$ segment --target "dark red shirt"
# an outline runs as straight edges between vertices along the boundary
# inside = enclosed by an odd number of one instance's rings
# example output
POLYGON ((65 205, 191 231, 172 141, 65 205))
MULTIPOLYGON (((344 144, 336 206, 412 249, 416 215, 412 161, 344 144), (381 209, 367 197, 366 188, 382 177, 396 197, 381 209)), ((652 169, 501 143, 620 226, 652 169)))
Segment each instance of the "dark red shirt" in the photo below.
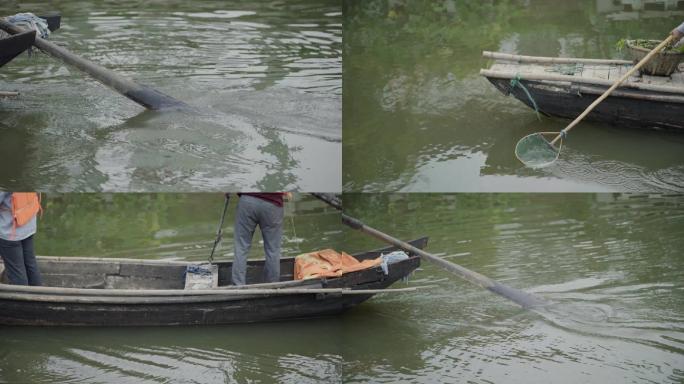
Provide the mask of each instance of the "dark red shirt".
POLYGON ((283 192, 279 193, 238 193, 238 196, 246 195, 258 198, 269 202, 280 207, 284 206, 283 205, 283 197, 286 193, 283 192))

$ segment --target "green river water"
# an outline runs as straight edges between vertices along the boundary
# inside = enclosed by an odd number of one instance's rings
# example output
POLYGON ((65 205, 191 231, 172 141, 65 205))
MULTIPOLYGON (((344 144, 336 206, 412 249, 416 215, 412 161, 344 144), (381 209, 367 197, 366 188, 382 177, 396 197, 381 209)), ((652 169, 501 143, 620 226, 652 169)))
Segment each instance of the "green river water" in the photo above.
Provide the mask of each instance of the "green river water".
POLYGON ((344 2, 343 188, 350 192, 418 191, 422 192, 519 191, 528 192, 561 191, 684 191, 684 137, 680 134, 623 129, 602 124, 582 123, 567 137, 559 162, 544 169, 527 169, 515 159, 514 148, 520 138, 534 132, 558 132, 571 121, 544 117, 538 122, 535 112, 514 98, 503 95, 478 72, 489 64, 480 54, 484 50, 537 56, 599 58, 623 58, 624 54, 617 51, 616 42, 623 38, 663 38, 684 19, 681 2, 669 2, 667 11, 623 12, 629 4, 646 6, 641 1, 583 0, 575 1, 453 1, 368 0, 344 2))
POLYGON ((117 1, 67 1, 51 2, 3 0, 0 4, 0 17, 21 12, 61 11, 63 28, 53 33, 50 40, 94 62, 186 102, 197 110, 184 112, 150 112, 58 60, 39 53, 30 59, 25 54, 0 69, 0 90, 18 90, 22 95, 17 99, 0 99, 0 188, 11 190, 84 191, 151 191, 296 190, 340 191, 341 175, 341 82, 342 18, 340 2, 332 0, 253 1, 165 1, 161 2, 117 1))
MULTIPOLYGON (((403 239, 429 235, 428 251, 512 286, 544 296, 555 304, 530 313, 499 297, 463 281, 425 262, 409 279, 408 286, 435 285, 428 290, 376 297, 340 317, 236 326, 121 329, 0 328, 0 382, 149 383, 334 382, 479 382, 574 383, 634 382, 681 383, 684 379, 684 261, 681 254, 684 244, 684 199, 680 196, 595 194, 350 195, 343 196, 347 212, 375 227, 403 239)), ((203 260, 207 257, 223 202, 222 194, 106 195, 48 195, 36 242, 39 254, 203 260)), ((341 226, 338 213, 309 196, 301 195, 287 209, 283 253, 289 255, 321 247, 332 247, 350 252, 382 247, 377 241, 341 226)), ((231 258, 232 217, 227 218, 220 258, 231 258)), ((261 255, 257 245, 253 257, 261 255)))

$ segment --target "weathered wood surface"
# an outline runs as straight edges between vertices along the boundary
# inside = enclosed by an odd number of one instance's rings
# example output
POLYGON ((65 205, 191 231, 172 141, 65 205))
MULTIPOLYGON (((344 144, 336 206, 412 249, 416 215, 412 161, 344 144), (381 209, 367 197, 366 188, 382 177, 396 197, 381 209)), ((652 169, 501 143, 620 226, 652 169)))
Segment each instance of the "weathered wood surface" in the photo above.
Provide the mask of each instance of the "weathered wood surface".
POLYGON ((501 60, 513 61, 521 63, 540 63, 563 64, 579 63, 600 64, 632 65, 632 61, 614 59, 596 59, 574 58, 552 57, 532 56, 511 54, 499 52, 483 51, 482 56, 486 58, 501 60))
MULTIPOLYGON (((480 75, 491 78, 514 79, 562 82, 593 85, 609 87, 625 73, 629 70, 631 66, 602 66, 592 65, 579 67, 578 72, 571 74, 572 68, 565 72, 561 68, 545 71, 534 70, 526 67, 537 66, 533 64, 528 64, 519 66, 496 64, 490 69, 481 69, 480 75)), ((644 76, 632 76, 619 87, 623 88, 631 88, 646 91, 684 95, 684 84, 681 79, 680 72, 668 77, 642 75, 644 76)))
MULTIPOLYGON (((186 290, 174 288, 154 289, 136 289, 131 287, 160 284, 164 280, 170 288, 183 283, 182 274, 190 263, 138 260, 39 257, 39 264, 46 279, 63 282, 68 287, 23 287, 0 284, 0 324, 87 326, 141 326, 222 324, 290 319, 337 314, 359 304, 385 289, 398 280, 407 276, 420 265, 420 258, 414 255, 407 260, 390 265, 389 275, 385 275, 379 267, 350 273, 337 278, 330 278, 293 281, 288 273, 282 274, 283 282, 257 284, 241 287, 220 287, 209 290, 186 290), (106 287, 107 278, 129 289, 111 289, 106 287), (79 284, 103 287, 98 289, 74 288, 79 284)), ((264 261, 249 261, 248 269, 255 275, 261 275, 264 261)), ((372 258, 395 248, 384 249, 354 255, 359 259, 372 258)), ((219 262, 219 275, 230 269, 230 262, 219 262)), ((428 239, 424 238, 412 242, 419 247, 424 247, 428 239)), ((293 258, 281 260, 282 266, 293 265, 293 258)))
MULTIPOLYGON (((521 84, 526 87, 535 101, 541 113, 550 116, 573 119, 581 113, 616 80, 631 68, 631 64, 554 64, 501 60, 496 62, 488 69, 484 69, 480 72, 503 93, 512 95, 530 107, 535 108, 520 86, 511 86, 511 80, 519 77, 521 84)), ((680 72, 669 77, 651 76, 632 76, 627 83, 616 90, 587 116, 587 120, 605 123, 622 127, 656 129, 678 131, 684 130, 684 74, 680 72)))

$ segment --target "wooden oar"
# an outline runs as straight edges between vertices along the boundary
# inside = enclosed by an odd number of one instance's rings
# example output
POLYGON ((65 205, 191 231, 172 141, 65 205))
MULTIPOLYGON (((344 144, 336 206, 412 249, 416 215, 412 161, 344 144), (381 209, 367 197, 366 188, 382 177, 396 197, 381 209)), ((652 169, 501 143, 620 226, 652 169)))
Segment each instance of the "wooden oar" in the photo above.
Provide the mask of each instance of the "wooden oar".
POLYGON ((616 81, 600 96, 593 102, 576 118, 557 135, 552 141, 549 142, 542 136, 550 134, 548 132, 531 134, 526 136, 519 141, 516 146, 516 155, 520 161, 527 165, 538 166, 545 166, 554 162, 558 157, 561 148, 556 148, 555 144, 560 140, 574 127, 587 116, 590 112, 633 74, 647 63, 656 54, 673 40, 675 36, 671 35, 650 51, 647 55, 616 81), (530 150, 533 147, 540 147, 545 146, 542 150, 546 151, 546 155, 543 161, 535 157, 526 158, 525 153, 518 149, 523 148, 530 153, 539 156, 541 152, 530 150), (550 144, 550 147, 545 145, 550 144), (556 151, 554 156, 553 152, 556 151), (526 145, 528 143, 532 144, 526 145))
POLYGON ((508 286, 461 266, 429 253, 371 227, 368 226, 359 220, 342 213, 342 219, 344 223, 353 228, 361 231, 389 244, 393 245, 404 250, 418 255, 423 259, 428 261, 474 284, 510 300, 527 309, 543 306, 549 304, 546 300, 538 296, 508 286))
MULTIPOLYGON (((56 58, 75 67, 91 76, 103 84, 112 88, 126 97, 148 109, 155 110, 177 108, 189 108, 188 105, 174 98, 149 87, 138 84, 131 80, 81 57, 74 54, 63 48, 36 36, 35 40, 33 44, 38 48, 56 58)), ((14 25, 4 20, 0 19, 0 29, 14 35, 26 31, 22 28, 14 25)))
MULTIPOLYGON (((474 284, 510 300, 527 309, 548 305, 548 301, 540 297, 508 286, 491 279, 485 276, 432 254, 366 225, 361 221, 346 214, 342 213, 342 221, 350 227, 370 235, 382 241, 419 256, 423 259, 433 263, 441 268, 458 276, 474 284)), ((328 194, 312 193, 312 195, 339 210, 342 210, 342 206, 337 202, 335 197, 328 194)))
POLYGON ((344 210, 343 209, 342 204, 339 198, 333 194, 327 193, 312 193, 310 194, 322 201, 323 201, 334 208, 340 211, 344 210))

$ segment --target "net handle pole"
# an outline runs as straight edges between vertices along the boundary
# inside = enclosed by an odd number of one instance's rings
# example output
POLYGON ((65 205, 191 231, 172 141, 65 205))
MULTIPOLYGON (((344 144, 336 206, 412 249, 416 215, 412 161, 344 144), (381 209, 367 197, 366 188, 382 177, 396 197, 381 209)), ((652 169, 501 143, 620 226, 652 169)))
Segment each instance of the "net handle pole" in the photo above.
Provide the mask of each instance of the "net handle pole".
POLYGON ((674 35, 670 35, 652 50, 641 60, 628 71, 597 99, 591 104, 574 120, 555 137, 550 143, 553 145, 563 136, 574 127, 582 120, 599 104, 605 99, 617 88, 635 72, 645 65, 647 62, 674 39, 674 35))

